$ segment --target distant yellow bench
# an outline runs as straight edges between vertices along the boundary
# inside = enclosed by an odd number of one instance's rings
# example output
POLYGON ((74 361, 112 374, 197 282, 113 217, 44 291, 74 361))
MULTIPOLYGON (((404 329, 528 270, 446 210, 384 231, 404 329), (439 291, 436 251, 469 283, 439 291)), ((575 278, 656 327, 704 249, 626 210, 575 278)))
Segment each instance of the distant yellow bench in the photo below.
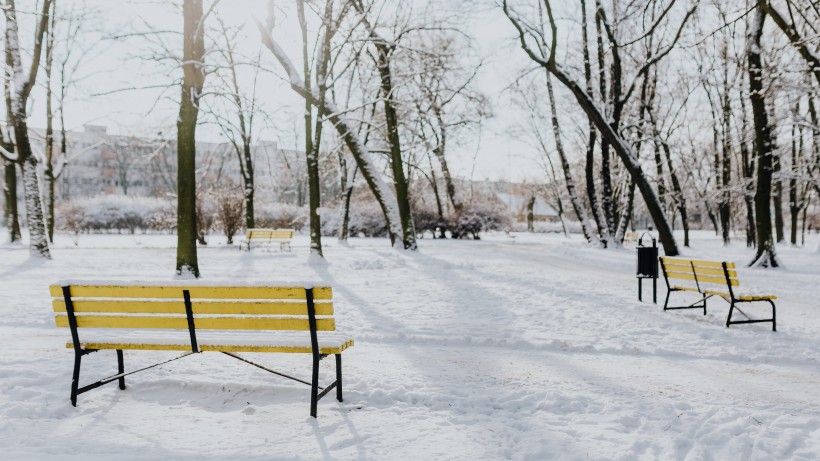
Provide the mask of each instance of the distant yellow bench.
POLYGON ((776 331, 776 310, 774 302, 776 295, 737 295, 733 290, 740 285, 734 263, 728 262, 707 261, 678 258, 660 257, 659 259, 668 290, 664 307, 664 311, 674 309, 702 308, 706 316, 706 300, 714 296, 720 297, 730 303, 730 308, 726 323, 727 328, 732 324, 771 322, 773 331, 776 331), (772 309, 772 317, 768 319, 751 319, 742 311, 738 308, 737 303, 768 302, 772 309), (671 292, 684 291, 697 293, 701 296, 698 301, 687 306, 670 307, 668 304, 671 292), (744 316, 747 320, 731 320, 735 309, 744 316), (670 284, 670 279, 674 279, 676 285, 670 284))
POLYGON ((258 243, 269 244, 276 243, 280 243, 280 250, 285 251, 283 250, 291 251, 291 240, 295 232, 291 229, 277 229, 255 228, 251 228, 246 230, 245 240, 240 243, 240 250, 244 247, 250 252, 251 242, 258 243))
POLYGON ((624 234, 624 238, 623 243, 625 245, 628 243, 632 244, 633 243, 637 245, 638 241, 638 233, 636 232, 628 232, 624 234))
POLYGON ((336 332, 331 287, 295 285, 220 286, 184 283, 151 284, 67 282, 50 286, 50 293, 57 326, 70 328, 72 341, 66 345, 76 351, 70 396, 72 405, 76 406, 78 395, 110 382, 119 381, 119 389, 125 389, 125 376, 199 352, 220 352, 270 372, 311 386, 311 416, 316 417, 317 402, 335 387, 337 400, 342 402, 342 352, 353 345, 353 340, 336 332), (312 378, 310 382, 277 372, 239 356, 238 352, 309 353, 313 359, 312 378), (102 349, 117 350, 118 373, 102 380, 80 387, 79 376, 82 357, 102 349), (123 350, 186 351, 184 355, 153 365, 126 373, 124 367, 123 350), (319 361, 330 354, 336 355, 336 380, 326 387, 319 387, 319 361))

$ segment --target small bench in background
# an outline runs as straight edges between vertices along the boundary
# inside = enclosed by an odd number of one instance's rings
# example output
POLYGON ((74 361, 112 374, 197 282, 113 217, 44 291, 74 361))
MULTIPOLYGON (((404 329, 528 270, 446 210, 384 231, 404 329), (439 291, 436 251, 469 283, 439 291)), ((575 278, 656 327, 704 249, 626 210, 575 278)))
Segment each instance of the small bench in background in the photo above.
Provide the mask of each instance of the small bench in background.
POLYGON ((278 229, 256 228, 246 229, 245 241, 240 242, 240 251, 244 246, 249 252, 252 244, 272 244, 279 243, 281 251, 291 251, 291 241, 295 231, 291 229, 278 229))

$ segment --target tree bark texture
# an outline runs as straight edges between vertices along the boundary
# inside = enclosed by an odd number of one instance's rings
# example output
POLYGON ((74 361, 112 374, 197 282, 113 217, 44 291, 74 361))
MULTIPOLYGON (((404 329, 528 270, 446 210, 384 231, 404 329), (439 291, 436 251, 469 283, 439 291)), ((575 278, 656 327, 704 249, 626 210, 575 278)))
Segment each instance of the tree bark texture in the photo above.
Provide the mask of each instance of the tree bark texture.
POLYGON ((184 27, 183 40, 183 77, 179 115, 177 123, 178 175, 177 187, 178 191, 177 224, 177 248, 176 271, 178 275, 192 275, 198 278, 200 274, 198 266, 197 249, 196 186, 196 129, 199 106, 199 101, 204 83, 204 44, 203 9, 202 0, 185 0, 183 4, 184 27))
POLYGON ((590 224, 586 209, 576 188, 567 157, 563 145, 559 123, 557 115, 557 110, 551 78, 549 71, 546 71, 546 79, 550 108, 553 133, 563 172, 567 190, 571 203, 582 228, 582 232, 587 241, 593 243, 598 243, 598 239, 593 230, 590 224))
MULTIPOLYGON (((604 248, 608 246, 610 238, 609 230, 597 196, 595 181, 594 169, 595 163, 594 159, 596 139, 596 131, 593 120, 588 118, 589 130, 588 140, 586 149, 585 168, 585 174, 587 198, 589 202, 592 215, 596 223, 601 242, 604 248)), ((593 87, 589 48, 589 42, 587 28, 587 20, 585 0, 581 0, 582 26, 582 43, 583 51, 584 71, 587 93, 593 96, 593 87)))
POLYGON ((390 148, 391 167, 393 176, 403 237, 404 248, 413 250, 417 249, 417 245, 410 204, 408 182, 404 171, 401 146, 398 128, 399 123, 395 105, 395 93, 393 85, 393 77, 390 65, 390 56, 393 48, 376 35, 374 43, 377 49, 377 65, 380 77, 388 141, 390 148))
MULTIPOLYGON (((3 159, 4 175, 4 181, 5 219, 5 223, 9 236, 9 242, 15 242, 21 240, 21 232, 19 222, 19 216, 17 204, 18 199, 17 194, 17 167, 16 163, 3 159)), ((12 152, 12 149, 6 149, 12 152)))
POLYGON ((747 50, 749 81, 749 96, 753 115, 756 145, 757 181, 755 196, 756 234, 756 254, 750 265, 764 267, 778 267, 779 263, 777 259, 772 227, 771 204, 773 161, 773 152, 774 148, 770 126, 766 109, 763 85, 761 50, 760 50, 762 31, 766 15, 764 10, 759 5, 752 13, 749 28, 747 50))
MULTIPOLYGON (((318 159, 322 132, 322 109, 318 110, 314 131, 312 105, 310 101, 305 100, 304 122, 305 128, 305 141, 306 167, 308 179, 308 194, 310 249, 310 253, 323 257, 321 238, 321 223, 318 211, 320 204, 320 188, 318 159)), ((326 14, 324 18, 325 31, 319 45, 321 47, 316 78, 319 89, 320 107, 324 106, 323 101, 325 97, 326 88, 323 80, 329 54, 329 43, 332 18, 326 14)), ((302 41, 304 87, 311 88, 310 60, 307 23, 304 8, 304 0, 298 0, 297 5, 297 14, 299 19, 302 41)), ((332 2, 328 2, 326 7, 331 8, 332 2)))
POLYGON ((27 124, 27 101, 35 83, 43 47, 43 38, 49 23, 50 0, 44 1, 35 36, 31 67, 26 75, 22 66, 16 7, 14 0, 7 0, 3 10, 6 20, 6 28, 5 35, 7 72, 9 72, 10 86, 6 93, 8 114, 14 134, 17 162, 21 165, 26 214, 29 230, 29 247, 31 255, 51 259, 50 253, 37 169, 37 160, 32 151, 27 124))

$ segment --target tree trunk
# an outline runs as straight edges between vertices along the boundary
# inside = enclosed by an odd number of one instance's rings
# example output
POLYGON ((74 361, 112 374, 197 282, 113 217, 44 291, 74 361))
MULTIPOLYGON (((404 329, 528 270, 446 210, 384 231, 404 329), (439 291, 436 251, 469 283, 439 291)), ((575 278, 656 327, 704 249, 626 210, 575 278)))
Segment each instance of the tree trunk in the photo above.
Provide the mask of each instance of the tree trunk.
MULTIPOLYGON (((5 212, 5 223, 9 236, 9 242, 15 242, 21 240, 21 234, 19 222, 19 216, 17 203, 18 199, 17 194, 17 172, 16 163, 3 159, 4 171, 4 188, 5 212)), ((5 147, 11 147, 7 143, 5 147)))
POLYGON ((797 234, 800 209, 797 196, 798 192, 797 175, 800 164, 800 155, 802 148, 802 133, 795 123, 792 127, 792 149, 791 168, 792 172, 789 181, 789 189, 788 193, 789 199, 790 223, 790 242, 793 246, 797 246, 797 234), (801 137, 801 144, 796 140, 801 137), (800 144, 800 149, 797 145, 800 144))
MULTIPOLYGON (((318 211, 320 204, 320 188, 318 158, 321 140, 322 118, 322 113, 320 108, 316 118, 314 138, 312 103, 305 99, 304 123, 305 127, 305 147, 308 188, 310 250, 311 254, 323 257, 321 240, 321 223, 318 211)), ((304 85, 307 89, 311 87, 310 59, 307 24, 304 9, 305 0, 298 0, 297 5, 297 12, 301 30, 304 85)), ((322 40, 320 54, 316 76, 319 92, 320 103, 324 100, 326 90, 323 80, 323 71, 328 63, 324 60, 329 57, 329 41, 330 33, 328 29, 331 25, 332 19, 326 14, 324 20, 325 33, 322 40)), ((328 9, 332 7, 332 1, 326 4, 328 9)))
POLYGON ((29 243, 30 255, 51 259, 37 173, 37 160, 33 155, 27 127, 27 107, 28 97, 35 84, 37 72, 40 66, 40 57, 42 53, 42 40, 49 23, 50 0, 45 0, 42 6, 42 10, 36 32, 31 68, 28 75, 25 75, 22 66, 16 7, 13 0, 7 0, 3 12, 6 19, 5 41, 6 47, 6 64, 9 82, 6 92, 7 115, 13 128, 18 162, 21 166, 26 212, 30 238, 29 243))
POLYGON ((463 206, 456 196, 455 188, 445 155, 447 135, 447 130, 442 116, 440 107, 435 106, 434 110, 440 130, 440 137, 438 145, 432 150, 439 162, 444 179, 447 195, 454 210, 457 215, 461 213, 463 206))
POLYGON ((374 37, 377 50, 377 65, 380 77, 388 141, 390 149, 390 158, 403 237, 404 249, 417 250, 415 231, 410 206, 408 182, 404 171, 401 146, 398 129, 399 122, 395 106, 395 94, 392 79, 392 72, 390 66, 390 55, 393 49, 378 37, 374 37))
POLYGON ((721 55, 724 60, 723 91, 721 104, 722 120, 722 161, 720 165, 720 174, 722 185, 719 207, 723 244, 728 245, 731 241, 731 190, 730 186, 731 180, 731 151, 732 149, 730 131, 731 127, 731 110, 730 85, 728 71, 728 41, 725 41, 721 55))
MULTIPOLYGON (((51 259, 47 235, 40 196, 39 180, 37 173, 37 162, 30 150, 25 157, 22 168, 22 175, 25 197, 26 216, 30 235, 30 252, 32 256, 38 256, 51 259)), ((22 136, 17 136, 18 142, 18 153, 22 153, 26 151, 21 142, 22 136)), ((25 135, 25 143, 28 143, 28 136, 25 135)), ((14 129, 17 134, 19 127, 18 127, 14 129)), ((22 126, 23 132, 25 133, 25 126, 22 126)))
POLYGON ((777 243, 781 243, 785 241, 784 221, 783 210, 782 190, 781 165, 779 154, 772 152, 772 157, 773 166, 772 170, 773 180, 773 191, 772 195, 773 207, 775 215, 775 234, 777 243))
POLYGON ((757 182, 755 197, 755 204, 757 249, 756 254, 750 265, 764 267, 778 267, 779 263, 776 256, 776 250, 773 238, 770 206, 771 202, 773 162, 773 140, 766 110, 762 78, 761 40, 763 24, 766 16, 764 11, 759 4, 752 14, 748 35, 747 52, 750 94, 749 95, 753 114, 756 144, 757 182))
POLYGON ((196 187, 196 129, 200 96, 204 82, 204 36, 202 0, 185 0, 183 4, 184 27, 183 42, 183 77, 179 115, 177 123, 178 135, 178 183, 177 250, 176 271, 178 275, 199 277, 197 250, 196 187))
MULTIPOLYGON (((684 233, 684 246, 689 248, 689 227, 687 206, 686 199, 675 168, 674 168, 672 160, 671 151, 668 144, 664 142, 663 145, 667 166, 676 199, 675 200, 677 207, 681 215, 682 225, 684 233)), ((655 133, 656 137, 659 135, 656 129, 655 133)))
MULTIPOLYGON (((596 132, 594 124, 591 118, 588 118, 589 132, 586 151, 585 168, 586 189, 592 215, 596 223, 598 231, 603 247, 607 247, 610 239, 610 235, 608 227, 596 193, 594 174, 594 156, 596 140, 596 132)), ((581 0, 582 22, 582 34, 584 69, 587 93, 593 95, 593 89, 587 28, 587 20, 585 0, 581 0)))
POLYGON ((254 173, 251 153, 250 152, 250 145, 248 145, 244 148, 246 158, 245 173, 243 176, 243 195, 245 211, 245 225, 246 229, 255 228, 255 209, 254 205, 255 191, 255 186, 254 173))
MULTIPOLYGON (((601 143, 601 172, 600 170, 602 185, 601 198, 602 209, 607 228, 608 235, 614 235, 616 231, 615 215, 613 203, 613 192, 610 167, 610 146, 606 136, 602 136, 601 143)), ((596 20, 597 52, 599 71, 599 82, 601 97, 605 100, 607 93, 606 64, 604 53, 603 35, 600 15, 596 14, 596 20)), ((596 11, 601 6, 596 4, 596 11)))
MULTIPOLYGON (((12 243, 21 240, 21 234, 19 222, 17 187, 17 170, 16 163, 1 156, 2 160, 4 172, 4 177, 3 190, 5 207, 4 210, 4 222, 9 235, 9 242, 12 243)), ((0 127, 0 142, 5 150, 9 152, 15 152, 14 145, 11 139, 6 138, 5 134, 0 127)), ((5 102, 10 103, 10 97, 7 97, 5 102)), ((8 91, 8 84, 6 83, 5 91, 8 91)))
POLYGON ((754 169, 754 159, 750 153, 746 140, 747 126, 747 121, 745 100, 746 96, 741 89, 740 99, 741 109, 741 139, 740 143, 742 170, 745 181, 744 188, 744 200, 746 207, 746 247, 754 247, 756 243, 756 222, 754 212, 754 192, 755 188, 754 169))
POLYGON ((556 146, 560 159, 569 198, 581 226, 583 234, 587 241, 596 244, 598 243, 598 239, 590 225, 589 219, 586 210, 575 186, 570 167, 566 154, 563 147, 559 123, 557 116, 557 109, 549 70, 546 73, 546 79, 551 115, 551 119, 556 146))
POLYGON ((54 224, 54 215, 55 179, 53 163, 54 159, 54 141, 52 97, 52 75, 53 53, 55 20, 56 16, 53 10, 50 20, 52 24, 46 34, 46 52, 45 61, 46 85, 46 120, 45 145, 45 156, 44 175, 46 190, 44 197, 45 218, 49 242, 53 244, 54 224))
POLYGON ((534 207, 536 200, 536 198, 533 194, 527 204, 527 232, 534 232, 534 207))
POLYGON ((627 179, 628 184, 627 189, 627 195, 625 204, 619 221, 615 239, 617 241, 622 243, 627 229, 632 218, 634 206, 635 188, 635 183, 628 178, 627 179))
MULTIPOLYGON (((339 232, 339 243, 345 243, 348 241, 349 233, 349 228, 350 204, 353 191, 353 187, 355 182, 355 178, 358 168, 354 167, 353 173, 348 181, 347 178, 342 186, 343 195, 342 200, 343 205, 342 208, 342 217, 339 232)), ((348 175, 345 170, 345 175, 348 175)))

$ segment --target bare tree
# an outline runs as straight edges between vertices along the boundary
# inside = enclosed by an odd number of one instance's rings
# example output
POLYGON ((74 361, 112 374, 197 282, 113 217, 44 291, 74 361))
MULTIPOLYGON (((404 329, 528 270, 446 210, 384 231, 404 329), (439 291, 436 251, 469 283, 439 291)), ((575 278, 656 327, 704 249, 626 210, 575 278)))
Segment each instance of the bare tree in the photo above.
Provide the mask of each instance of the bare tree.
MULTIPOLYGON (((305 87, 305 80, 284 51, 274 39, 272 33, 275 23, 274 9, 271 5, 266 25, 257 21, 263 44, 269 49, 286 73, 290 87, 298 94, 323 112, 326 118, 334 127, 355 159, 359 170, 373 193, 386 219, 388 232, 392 244, 396 243, 397 237, 403 235, 396 197, 379 176, 378 169, 372 159, 370 151, 359 135, 355 125, 346 115, 345 111, 339 109, 331 98, 322 98, 319 94, 318 89, 305 87)), ((328 82, 328 91, 332 89, 332 82, 328 82)))
POLYGON ((256 97, 258 76, 261 69, 260 57, 257 55, 254 59, 244 60, 237 50, 239 29, 231 29, 224 21, 221 16, 215 15, 219 27, 218 34, 222 43, 217 51, 223 62, 221 72, 217 72, 217 77, 222 80, 221 89, 230 107, 228 111, 231 115, 221 115, 215 110, 210 111, 217 119, 217 124, 232 146, 238 159, 244 200, 245 218, 245 228, 255 228, 255 207, 254 200, 256 188, 255 177, 255 168, 252 148, 254 132, 254 122, 260 110, 256 97), (249 93, 242 88, 239 76, 239 67, 251 67, 253 74, 253 82, 249 93))
MULTIPOLYGON (((556 24, 552 11, 552 6, 550 0, 543 0, 550 33, 544 35, 540 26, 530 24, 520 15, 509 7, 508 0, 503 1, 503 10, 517 31, 522 48, 534 63, 546 69, 560 81, 572 93, 579 105, 594 122, 606 141, 613 147, 636 186, 640 191, 649 212, 657 229, 666 254, 671 256, 679 253, 671 228, 655 192, 643 171, 635 152, 616 129, 609 123, 610 119, 597 105, 585 89, 556 62, 556 50, 558 37, 556 24)), ((637 81, 674 48, 684 26, 696 9, 697 3, 687 11, 671 42, 661 47, 639 68, 633 81, 621 95, 616 98, 619 104, 625 104, 633 92, 637 81)), ((613 33, 608 33, 611 42, 618 43, 613 33)), ((660 19, 649 30, 654 30, 660 19)), ((535 19, 543 22, 544 18, 535 19)))
POLYGON ((404 167, 401 142, 399 132, 399 117, 397 113, 396 91, 394 84, 394 74, 391 66, 394 53, 397 48, 396 40, 388 40, 382 36, 368 18, 368 11, 361 0, 351 0, 355 8, 361 17, 361 21, 367 30, 371 41, 376 51, 374 58, 380 77, 380 83, 390 156, 390 162, 402 231, 403 240, 405 249, 415 250, 417 247, 415 231, 410 205, 409 186, 404 167))

